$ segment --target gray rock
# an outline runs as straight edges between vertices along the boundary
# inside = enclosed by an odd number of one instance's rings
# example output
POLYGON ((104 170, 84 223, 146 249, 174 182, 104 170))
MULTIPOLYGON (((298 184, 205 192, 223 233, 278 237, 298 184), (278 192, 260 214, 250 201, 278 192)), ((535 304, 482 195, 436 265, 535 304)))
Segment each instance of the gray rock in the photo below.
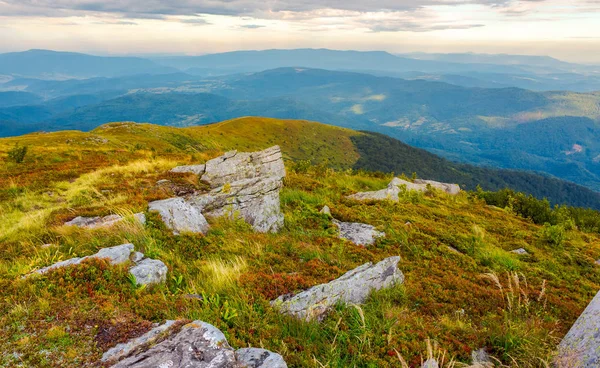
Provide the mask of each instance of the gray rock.
POLYGON ((201 321, 196 321, 184 326, 181 331, 168 337, 164 340, 140 352, 136 352, 115 364, 113 368, 146 368, 150 367, 179 368, 190 368, 194 367, 205 368, 234 368, 239 367, 233 350, 229 345, 223 333, 213 326, 201 321))
POLYGON ((556 365, 561 368, 600 367, 600 292, 598 292, 591 302, 580 316, 559 345, 556 361, 556 365))
POLYGON ((34 273, 43 274, 55 269, 79 264, 86 259, 108 259, 111 264, 116 265, 124 263, 129 260, 129 258, 134 249, 133 244, 123 244, 123 245, 102 249, 93 255, 80 258, 74 258, 56 263, 52 265, 35 271, 34 273))
POLYGON ((135 279, 138 285, 147 285, 161 283, 166 281, 166 277, 168 270, 167 266, 161 261, 148 258, 147 258, 140 261, 129 270, 131 275, 135 276, 135 279))
POLYGON ((247 179, 271 177, 281 179, 285 178, 285 169, 282 156, 281 151, 279 146, 275 146, 262 151, 250 153, 239 153, 235 151, 228 152, 222 156, 218 157, 207 162, 205 172, 202 176, 202 180, 207 182, 214 188, 218 187, 241 180, 247 179))
POLYGON ((324 214, 331 215, 331 211, 329 207, 327 206, 325 206, 321 209, 320 213, 324 214))
POLYGON ((433 358, 430 358, 424 362, 422 366, 422 368, 439 368, 439 364, 437 360, 433 358))
POLYGON ((137 263, 141 261, 145 257, 143 253, 139 252, 134 252, 131 256, 130 258, 132 262, 137 263))
POLYGON ((199 176, 203 175, 205 171, 206 165, 202 164, 198 165, 193 165, 179 166, 174 168, 170 170, 170 172, 175 173, 191 173, 199 176))
POLYGON ((236 351, 236 358, 242 367, 253 368, 287 368, 287 365, 281 355, 264 349, 254 348, 244 348, 236 351))
POLYGON ((192 205, 183 198, 177 197, 164 200, 156 201, 149 203, 149 210, 158 212, 166 226, 172 230, 176 235, 182 232, 202 233, 204 234, 208 231, 209 227, 208 223, 205 218, 197 207, 192 205))
POLYGON ((377 264, 367 263, 348 272, 339 278, 328 283, 315 286, 294 296, 284 295, 271 302, 271 305, 279 309, 282 313, 290 315, 303 320, 322 319, 331 307, 339 302, 359 304, 365 302, 371 292, 403 283, 404 275, 397 267, 400 257, 396 256, 385 259, 377 264))
POLYGON ((445 192, 451 195, 455 195, 459 194, 461 190, 459 185, 455 184, 442 183, 440 182, 429 180, 415 179, 413 184, 429 185, 432 187, 445 192))
POLYGON ((144 345, 153 343, 157 338, 165 334, 174 325, 176 321, 172 320, 168 320, 163 324, 154 328, 140 337, 135 338, 125 343, 118 344, 104 353, 101 359, 102 363, 111 362, 115 362, 128 355, 144 345))
POLYGON ((348 198, 358 200, 385 200, 398 201, 398 196, 402 190, 417 191, 424 192, 428 190, 428 186, 441 190, 451 195, 457 195, 460 191, 460 187, 456 184, 450 184, 427 180, 415 179, 415 182, 410 182, 399 178, 395 178, 388 184, 387 188, 377 191, 361 192, 348 196, 348 198))
POLYGON ((161 179, 156 182, 156 185, 159 186, 166 185, 171 183, 171 181, 166 179, 161 179))
POLYGON ((346 239, 358 245, 372 245, 378 237, 385 237, 385 233, 377 231, 374 226, 366 224, 360 223, 355 223, 343 222, 335 220, 332 222, 338 227, 339 231, 339 238, 346 239))
POLYGON ((493 363, 489 355, 484 348, 480 348, 480 349, 472 351, 471 356, 472 361, 472 365, 478 367, 493 367, 493 363))
MULTIPOLYGON (((103 217, 85 217, 79 216, 70 221, 65 223, 66 226, 75 226, 86 229, 92 229, 103 228, 112 226, 125 219, 124 217, 119 215, 114 214, 103 217)), ((136 221, 144 225, 146 221, 145 214, 141 213, 137 213, 133 215, 133 216, 136 221)))
POLYGON ((234 218, 238 216, 242 218, 258 232, 277 232, 283 225, 284 219, 280 209, 280 199, 279 194, 283 183, 280 177, 266 177, 240 180, 214 189, 206 194, 193 196, 188 199, 196 208, 202 208, 202 212, 208 217, 225 217, 234 218))
POLYGON ((524 248, 521 248, 513 250, 510 252, 516 254, 521 255, 527 255, 529 254, 524 248))

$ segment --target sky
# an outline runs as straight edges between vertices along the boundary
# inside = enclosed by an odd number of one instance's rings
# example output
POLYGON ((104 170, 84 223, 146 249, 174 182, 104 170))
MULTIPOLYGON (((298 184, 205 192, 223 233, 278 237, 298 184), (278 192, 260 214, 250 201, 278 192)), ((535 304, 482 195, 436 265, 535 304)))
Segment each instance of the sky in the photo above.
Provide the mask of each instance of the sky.
POLYGON ((0 0, 0 52, 21 51, 33 48, 84 52, 102 55, 141 55, 182 54, 195 55, 244 49, 299 48, 320 48, 388 51, 397 53, 416 52, 464 52, 550 55, 568 61, 587 63, 600 63, 600 0, 312 0, 0 0))

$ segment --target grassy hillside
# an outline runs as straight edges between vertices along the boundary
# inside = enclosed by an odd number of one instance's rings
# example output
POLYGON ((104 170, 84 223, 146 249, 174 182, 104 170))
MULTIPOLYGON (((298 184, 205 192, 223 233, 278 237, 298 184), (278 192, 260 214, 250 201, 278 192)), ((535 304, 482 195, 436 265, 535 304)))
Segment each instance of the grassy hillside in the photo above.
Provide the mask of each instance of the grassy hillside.
POLYGON ((414 368, 426 357, 427 339, 458 361, 468 362, 472 350, 484 347, 505 366, 538 367, 541 359, 549 362, 556 345, 600 287, 600 267, 593 262, 600 257, 600 234, 581 232, 562 223, 552 228, 537 225, 513 214, 512 210, 488 206, 476 195, 465 193, 453 198, 440 193, 404 194, 399 203, 357 203, 343 198, 349 193, 384 188, 392 176, 347 169, 365 157, 355 139, 369 135, 314 123, 247 118, 210 126, 180 129, 158 126, 114 123, 86 133, 72 131, 32 135, 0 140, 0 156, 4 157, 17 144, 30 146, 21 164, 3 160, 0 165, 0 366, 29 367, 95 366, 104 351, 119 342, 146 331, 151 323, 171 319, 201 319, 222 329, 233 347, 259 346, 281 353, 291 367, 398 367, 400 354, 414 368), (159 179, 168 179, 180 187, 196 188, 200 183, 191 175, 167 173, 169 169, 179 164, 202 162, 228 149, 252 150, 265 148, 280 143, 285 154, 288 171, 281 197, 286 226, 279 234, 256 234, 243 222, 216 221, 207 235, 172 235, 152 213, 145 227, 127 222, 111 229, 91 231, 64 228, 63 222, 79 215, 128 214, 145 210, 148 201, 173 196, 172 191, 154 185, 159 179), (321 324, 300 322, 280 315, 267 302, 279 295, 326 282, 367 261, 378 261, 391 255, 401 255, 400 267, 407 277, 404 285, 374 294, 364 306, 338 306, 321 324), (63 259, 91 254, 100 248, 130 242, 148 255, 163 260, 169 267, 169 281, 164 285, 139 289, 131 285, 126 270, 103 262, 91 262, 31 280, 20 279, 23 274, 63 259), (336 219, 369 223, 389 235, 367 249, 338 239, 328 217, 319 213, 322 205, 329 205, 336 219), (326 159, 340 170, 304 165, 301 161, 311 156, 326 159), (508 251, 523 247, 531 254, 521 257, 508 251), (204 294, 204 301, 185 298, 185 294, 204 294))
MULTIPOLYGON (((0 152, 6 152, 18 145, 32 147, 28 159, 43 167, 57 167, 56 175, 64 175, 64 165, 72 166, 73 147, 92 145, 92 156, 102 152, 101 162, 112 165, 126 149, 128 156, 139 157, 140 152, 155 152, 162 149, 175 154, 188 153, 191 161, 221 151, 233 149, 254 150, 267 145, 281 144, 286 158, 296 161, 308 160, 313 164, 322 164, 339 169, 354 169, 411 174, 415 172, 422 177, 460 184, 465 189, 474 190, 478 185, 487 191, 509 188, 542 198, 547 198, 554 204, 563 204, 600 209, 600 194, 578 185, 552 178, 526 172, 482 168, 464 164, 454 163, 422 150, 411 147, 395 139, 376 133, 362 132, 299 120, 283 120, 264 118, 246 117, 205 126, 177 128, 147 124, 115 123, 102 126, 88 133, 71 131, 67 133, 63 132, 33 134, 17 137, 2 139, 0 152), (36 153, 49 149, 56 152, 59 146, 61 153, 49 160, 38 158, 36 153)), ((4 181, 25 167, 21 165, 8 166, 4 181)), ((28 175, 34 175, 30 169, 25 169, 28 175)))

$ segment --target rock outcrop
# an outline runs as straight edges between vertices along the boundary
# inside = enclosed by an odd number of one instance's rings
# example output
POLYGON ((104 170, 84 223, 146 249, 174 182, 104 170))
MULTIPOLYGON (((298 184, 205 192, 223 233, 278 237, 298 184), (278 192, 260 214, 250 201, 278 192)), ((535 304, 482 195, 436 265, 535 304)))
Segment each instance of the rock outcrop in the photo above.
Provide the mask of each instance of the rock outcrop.
POLYGON ((100 249, 96 254, 90 256, 73 258, 53 264, 53 265, 37 270, 26 276, 30 276, 36 274, 43 274, 56 269, 81 264, 84 260, 93 259, 107 259, 113 265, 119 265, 130 261, 134 264, 129 270, 131 275, 135 276, 136 280, 139 285, 146 285, 160 283, 166 281, 167 267, 162 261, 146 258, 143 253, 138 252, 134 252, 134 244, 124 244, 118 246, 100 249))
POLYGON ((170 170, 170 172, 175 173, 191 173, 199 176, 203 175, 205 171, 206 165, 202 164, 198 165, 193 165, 179 166, 174 168, 170 170))
POLYGON ((283 226, 283 216, 280 209, 280 201, 279 194, 285 175, 285 169, 281 152, 277 145, 263 151, 251 153, 240 153, 232 151, 209 161, 204 165, 186 166, 173 169, 179 172, 196 172, 201 173, 201 180, 207 183, 212 189, 205 193, 196 193, 185 196, 150 203, 150 210, 159 211, 163 220, 175 233, 186 231, 204 233, 209 229, 205 217, 241 217, 257 231, 262 232, 276 232, 283 226))
POLYGON ((177 197, 164 200, 156 201, 149 203, 149 211, 155 211, 159 213, 165 225, 177 235, 183 232, 201 233, 205 234, 209 230, 209 225, 205 218, 198 207, 193 205, 187 200, 181 197, 177 197))
POLYGON ((333 220, 334 225, 338 227, 339 231, 339 238, 346 239, 358 245, 371 245, 375 242, 377 238, 384 237, 385 233, 377 231, 374 226, 366 224, 360 223, 356 223, 342 222, 337 220, 333 220))
POLYGON ((284 295, 271 302, 272 306, 279 309, 282 313, 304 320, 316 319, 321 320, 332 306, 339 302, 359 304, 366 300, 372 291, 390 287, 404 282, 404 275, 397 267, 400 257, 396 256, 385 259, 377 264, 367 263, 348 272, 339 278, 328 283, 315 286, 296 295, 284 295))
MULTIPOLYGON (((70 221, 65 223, 66 226, 74 226, 86 229, 93 229, 109 227, 114 225, 127 218, 119 215, 114 214, 102 217, 85 217, 79 216, 70 221)), ((146 221, 145 213, 137 213, 132 216, 136 221, 143 225, 146 221)))
POLYGON ((557 367, 562 368, 569 368, 600 367, 600 291, 580 316, 567 334, 563 339, 558 348, 558 355, 555 362, 557 367))
POLYGON ((115 368, 167 367, 172 368, 204 367, 219 368, 288 368, 281 355, 262 349, 246 348, 235 351, 231 348, 222 332, 215 327, 202 321, 197 321, 184 325, 177 333, 174 327, 178 325, 177 321, 167 321, 166 323, 155 328, 145 334, 126 343, 120 344, 105 352, 102 358, 102 363, 111 365, 115 368))
POLYGON ((443 191, 448 194, 452 195, 456 195, 460 193, 460 187, 456 184, 441 183, 439 182, 429 180, 415 179, 413 183, 399 178, 395 178, 388 184, 387 188, 377 191, 361 192, 348 196, 348 198, 358 200, 385 200, 398 201, 398 197, 402 190, 426 192, 431 187, 443 191))

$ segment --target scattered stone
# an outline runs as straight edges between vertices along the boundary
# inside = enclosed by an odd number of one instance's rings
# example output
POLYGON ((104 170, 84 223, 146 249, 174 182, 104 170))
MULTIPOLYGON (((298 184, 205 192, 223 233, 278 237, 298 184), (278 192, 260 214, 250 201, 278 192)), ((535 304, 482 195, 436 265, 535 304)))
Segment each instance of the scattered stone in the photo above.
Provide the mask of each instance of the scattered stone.
POLYGON ((351 223, 334 220, 333 223, 338 227, 339 231, 339 238, 346 239, 358 245, 371 245, 375 242, 377 238, 384 237, 385 233, 377 231, 374 226, 366 224, 360 223, 351 223))
POLYGON ((176 368, 191 367, 232 368, 237 366, 234 350, 230 347, 223 333, 215 327, 202 321, 196 321, 183 326, 179 332, 168 337, 164 340, 140 352, 136 352, 115 364, 112 368, 138 368, 155 367, 176 368))
POLYGON ((141 261, 145 257, 143 253, 137 251, 133 253, 130 258, 132 262, 137 263, 141 261))
POLYGON ((201 300, 199 301, 204 300, 203 296, 198 294, 188 294, 184 295, 184 298, 188 299, 201 300))
POLYGON ((596 261, 595 264, 600 265, 600 259, 596 261))
POLYGON ((100 259, 107 258, 111 264, 116 265, 124 263, 129 260, 129 257, 134 248, 133 244, 123 244, 123 245, 102 249, 93 255, 80 258, 73 258, 53 264, 53 265, 34 271, 37 274, 44 274, 52 270, 73 265, 77 265, 87 259, 100 259))
POLYGON ((452 252, 458 254, 462 254, 459 250, 451 246, 447 246, 447 249, 452 252))
POLYGON ((439 364, 436 359, 432 358, 430 358, 424 362, 422 366, 422 368, 439 368, 439 364))
POLYGON ((41 248, 45 249, 48 248, 55 246, 53 245, 55 244, 48 243, 46 244, 41 245, 41 248))
POLYGON ((459 194, 461 190, 459 185, 455 184, 451 184, 438 182, 436 181, 419 179, 415 179, 413 184, 429 185, 432 187, 445 192, 451 195, 455 195, 459 194))
POLYGON ((325 206, 321 209, 320 213, 324 214, 331 215, 331 211, 329 207, 327 206, 325 206))
POLYGON ((193 165, 179 166, 174 168, 170 170, 170 172, 175 173, 191 173, 199 176, 203 175, 205 171, 206 165, 202 164, 200 165, 193 165))
POLYGON ((281 151, 279 146, 275 146, 262 151, 250 153, 239 153, 236 151, 231 151, 224 154, 224 155, 208 161, 206 164, 205 172, 202 176, 202 180, 208 182, 213 189, 240 180, 271 177, 281 179, 285 178, 285 169, 282 156, 281 151))
POLYGON ((472 351, 471 356, 472 361, 472 365, 478 367, 493 367, 493 363, 489 355, 484 348, 480 348, 480 349, 472 351))
POLYGON ((582 367, 600 367, 600 293, 599 291, 577 320, 560 344, 558 348, 558 355, 556 359, 556 364, 559 368, 582 367))
POLYGON ((413 224, 409 221, 407 221, 404 225, 404 226, 409 227, 413 226, 411 225, 413 224))
MULTIPOLYGON (((91 229, 104 228, 112 226, 119 222, 124 220, 125 218, 119 215, 114 214, 103 217, 85 217, 79 216, 70 221, 65 223, 66 226, 75 226, 86 229, 91 229)), ((145 224, 146 218, 144 213, 137 213, 132 216, 136 221, 143 225, 145 224)))
POLYGON ((370 262, 348 272, 339 278, 328 283, 315 286, 296 295, 283 295, 271 302, 271 305, 279 309, 282 313, 290 315, 303 320, 317 319, 322 320, 330 308, 338 302, 360 304, 366 300, 372 291, 390 287, 404 282, 404 275, 397 267, 400 257, 396 256, 385 259, 374 265, 370 262))
POLYGON ((208 223, 197 207, 190 204, 183 198, 178 197, 152 202, 149 205, 149 211, 158 211, 164 223, 169 228, 177 235, 182 232, 205 233, 208 231, 209 227, 208 223))
POLYGON ((254 348, 244 348, 236 351, 236 356, 237 360, 243 367, 254 368, 287 368, 287 365, 281 355, 264 349, 254 348))
POLYGON ((524 248, 521 248, 513 250, 510 252, 516 254, 521 255, 527 255, 529 254, 524 248))
POLYGON ((139 261, 139 262, 129 270, 131 275, 133 275, 138 285, 147 285, 161 283, 166 281, 166 277, 168 270, 167 266, 161 261, 148 258, 139 261))
POLYGON ((104 363, 109 362, 115 362, 128 355, 135 350, 146 344, 151 343, 167 331, 177 322, 173 320, 167 320, 164 324, 158 326, 141 336, 124 343, 119 344, 105 352, 100 361, 104 363))
POLYGON ((348 198, 358 200, 385 200, 398 201, 398 196, 403 188, 410 191, 411 190, 424 192, 428 190, 428 186, 441 190, 451 195, 457 195, 460 191, 460 187, 456 184, 450 184, 427 180, 415 179, 415 182, 410 182, 399 178, 395 178, 388 184, 387 188, 377 191, 361 192, 348 196, 348 198))
POLYGON ((161 186, 166 185, 171 183, 171 181, 167 179, 160 179, 162 180, 158 180, 156 183, 157 186, 161 186))

